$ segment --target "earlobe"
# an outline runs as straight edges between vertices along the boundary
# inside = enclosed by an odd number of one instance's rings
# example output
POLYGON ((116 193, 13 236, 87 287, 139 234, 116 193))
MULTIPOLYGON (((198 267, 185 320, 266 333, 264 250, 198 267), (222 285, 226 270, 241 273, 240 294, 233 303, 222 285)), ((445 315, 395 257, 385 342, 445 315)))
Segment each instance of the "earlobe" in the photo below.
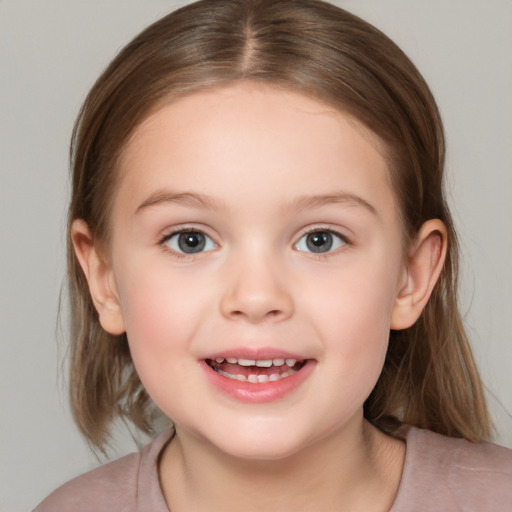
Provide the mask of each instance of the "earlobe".
POLYGON ((447 231, 443 222, 437 219, 433 219, 424 223, 420 230, 406 262, 391 317, 391 329, 398 330, 405 329, 413 325, 419 317, 427 303, 443 268, 447 249, 447 231))
POLYGON ((100 322, 103 328, 111 334, 118 335, 125 332, 125 327, 118 295, 112 270, 109 264, 99 253, 88 226, 83 220, 77 219, 71 224, 71 238, 76 256, 87 280, 92 300, 98 313, 100 322))

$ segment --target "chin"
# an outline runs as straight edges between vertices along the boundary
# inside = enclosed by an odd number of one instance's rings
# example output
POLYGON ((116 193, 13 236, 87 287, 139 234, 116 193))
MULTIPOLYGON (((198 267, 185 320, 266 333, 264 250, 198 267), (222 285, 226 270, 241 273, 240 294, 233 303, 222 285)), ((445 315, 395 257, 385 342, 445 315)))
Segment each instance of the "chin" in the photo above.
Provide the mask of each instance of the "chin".
POLYGON ((262 461, 282 460, 292 456, 298 453, 314 441, 293 428, 280 426, 266 426, 267 428, 257 428, 253 425, 251 428, 226 430, 222 432, 210 432, 207 441, 226 454, 236 458, 245 460, 262 461))
POLYGON ((303 447, 302 446, 292 445, 288 442, 286 445, 274 443, 270 445, 259 440, 258 444, 254 443, 250 446, 245 442, 238 444, 232 443, 227 447, 219 447, 222 451, 231 456, 240 459, 248 461, 278 461, 286 459, 295 455, 300 452, 303 447))

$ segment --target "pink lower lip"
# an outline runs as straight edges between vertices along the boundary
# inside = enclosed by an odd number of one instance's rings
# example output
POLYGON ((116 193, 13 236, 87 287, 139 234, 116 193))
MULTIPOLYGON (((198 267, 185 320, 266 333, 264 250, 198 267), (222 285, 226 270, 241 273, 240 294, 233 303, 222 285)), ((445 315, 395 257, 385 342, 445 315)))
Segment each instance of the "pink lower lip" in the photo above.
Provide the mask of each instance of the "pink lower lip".
POLYGON ((292 375, 272 382, 256 383, 243 382, 223 376, 212 369, 205 361, 201 361, 201 366, 205 372, 208 379, 217 390, 237 400, 252 403, 261 403, 274 401, 282 398, 296 389, 307 379, 312 372, 316 363, 312 360, 308 360, 301 369, 292 375))

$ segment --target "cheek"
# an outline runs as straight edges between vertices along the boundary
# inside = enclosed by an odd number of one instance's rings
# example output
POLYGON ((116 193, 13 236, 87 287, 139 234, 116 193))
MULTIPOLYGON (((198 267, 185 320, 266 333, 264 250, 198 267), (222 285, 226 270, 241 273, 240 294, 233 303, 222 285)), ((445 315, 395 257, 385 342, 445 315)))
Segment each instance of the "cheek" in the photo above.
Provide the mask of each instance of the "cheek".
POLYGON ((353 382, 357 384, 365 379, 376 380, 381 372, 388 344, 391 315, 396 293, 396 282, 398 269, 389 268, 384 264, 379 264, 372 260, 374 264, 366 264, 364 261, 341 269, 336 276, 327 276, 317 281, 316 292, 310 291, 311 298, 305 308, 312 315, 312 321, 319 331, 326 347, 325 356, 333 361, 333 372, 345 375, 349 374, 355 377, 346 384, 353 382))
POLYGON ((193 281, 183 282, 183 278, 178 275, 169 275, 169 271, 153 266, 150 271, 146 265, 139 273, 133 266, 129 276, 125 275, 120 276, 120 281, 127 284, 119 290, 123 315, 132 357, 142 380, 148 375, 164 372, 164 366, 175 360, 175 356, 188 349, 204 311, 205 298, 193 281))
POLYGON ((343 411, 343 417, 349 416, 359 410, 374 388, 382 371, 388 346, 389 334, 390 300, 371 288, 364 289, 356 283, 353 290, 347 284, 346 292, 356 291, 360 293, 349 293, 336 304, 332 302, 322 312, 325 327, 325 360, 323 364, 330 381, 328 388, 335 390, 343 397, 338 406, 343 411))
POLYGON ((133 362, 144 387, 158 407, 171 418, 176 415, 180 417, 187 413, 187 402, 182 399, 183 393, 178 392, 185 387, 190 393, 194 393, 195 382, 188 377, 196 371, 197 361, 194 357, 191 347, 199 321, 203 313, 203 301, 198 299, 198 290, 191 286, 185 286, 178 277, 171 279, 154 267, 151 272, 139 272, 133 279, 125 280, 130 286, 121 291, 122 303, 128 341, 133 362))
POLYGON ((335 272, 318 275, 316 280, 309 286, 310 290, 308 294, 311 298, 308 307, 322 316, 322 323, 341 335, 345 333, 355 335, 360 334, 360 342, 366 339, 371 332, 389 333, 391 314, 397 293, 398 265, 392 266, 373 258, 359 260, 344 266, 335 272))

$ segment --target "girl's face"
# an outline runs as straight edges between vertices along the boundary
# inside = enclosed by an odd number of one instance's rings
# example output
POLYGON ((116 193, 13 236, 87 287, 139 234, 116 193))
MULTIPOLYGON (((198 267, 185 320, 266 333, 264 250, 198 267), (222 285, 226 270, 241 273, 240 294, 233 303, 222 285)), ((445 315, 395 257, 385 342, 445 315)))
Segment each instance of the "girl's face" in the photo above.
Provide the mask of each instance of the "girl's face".
POLYGON ((290 455, 328 435, 342 435, 362 423, 362 405, 376 383, 383 365, 393 313, 404 278, 399 212, 390 186, 386 164, 375 138, 353 119, 320 103, 296 93, 263 86, 240 84, 220 89, 196 93, 161 108, 138 128, 122 156, 118 189, 114 200, 110 252, 111 284, 119 304, 112 330, 126 330, 134 363, 147 392, 176 425, 178 434, 185 431, 229 454, 247 458, 277 458, 290 455))

